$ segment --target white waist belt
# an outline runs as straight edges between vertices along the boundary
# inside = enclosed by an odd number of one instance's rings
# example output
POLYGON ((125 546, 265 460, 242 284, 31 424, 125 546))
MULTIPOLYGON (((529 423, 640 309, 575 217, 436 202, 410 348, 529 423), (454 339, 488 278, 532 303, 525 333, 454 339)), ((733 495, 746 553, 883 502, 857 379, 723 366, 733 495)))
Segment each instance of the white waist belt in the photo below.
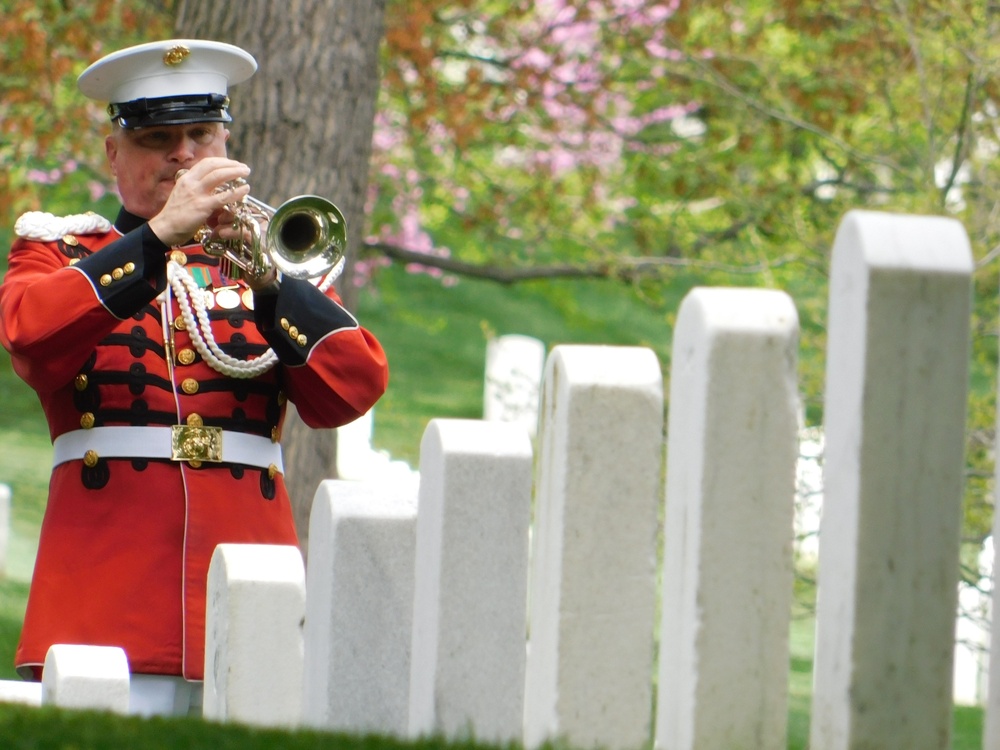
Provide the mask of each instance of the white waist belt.
POLYGON ((166 426, 110 426, 76 430, 58 436, 54 442, 53 467, 68 461, 107 458, 140 459, 168 459, 178 461, 224 462, 266 468, 275 467, 278 472, 283 472, 281 446, 264 437, 208 427, 166 426))

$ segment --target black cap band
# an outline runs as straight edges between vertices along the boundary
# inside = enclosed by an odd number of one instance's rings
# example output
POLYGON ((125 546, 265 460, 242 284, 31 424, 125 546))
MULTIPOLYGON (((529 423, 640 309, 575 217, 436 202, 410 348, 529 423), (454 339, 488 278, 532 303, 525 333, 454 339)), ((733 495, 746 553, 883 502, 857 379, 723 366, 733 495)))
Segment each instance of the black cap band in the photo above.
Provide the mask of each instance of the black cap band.
POLYGON ((116 120, 125 129, 167 125, 176 125, 203 122, 220 122, 227 123, 233 121, 227 111, 229 100, 227 96, 219 94, 173 96, 157 98, 143 98, 121 103, 113 103, 108 106, 108 112, 112 120, 116 120))

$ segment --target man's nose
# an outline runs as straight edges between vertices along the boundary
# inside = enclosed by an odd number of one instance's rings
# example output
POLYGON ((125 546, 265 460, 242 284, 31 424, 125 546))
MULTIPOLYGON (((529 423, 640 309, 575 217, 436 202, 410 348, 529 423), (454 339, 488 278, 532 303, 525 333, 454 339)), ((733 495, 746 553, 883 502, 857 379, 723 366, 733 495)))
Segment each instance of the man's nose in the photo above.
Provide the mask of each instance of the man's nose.
POLYGON ((170 152, 170 158, 176 161, 183 162, 187 161, 194 157, 196 142, 185 135, 180 135, 176 140, 170 152))

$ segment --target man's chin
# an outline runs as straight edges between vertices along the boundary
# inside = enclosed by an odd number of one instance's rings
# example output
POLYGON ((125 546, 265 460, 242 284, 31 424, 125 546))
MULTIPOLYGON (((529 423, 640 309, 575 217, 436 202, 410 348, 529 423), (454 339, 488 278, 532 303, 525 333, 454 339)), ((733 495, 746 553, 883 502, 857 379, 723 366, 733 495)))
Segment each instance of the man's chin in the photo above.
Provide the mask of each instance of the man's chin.
POLYGON ((175 186, 173 180, 162 180, 157 186, 151 199, 151 203, 155 204, 157 213, 165 205, 175 186))

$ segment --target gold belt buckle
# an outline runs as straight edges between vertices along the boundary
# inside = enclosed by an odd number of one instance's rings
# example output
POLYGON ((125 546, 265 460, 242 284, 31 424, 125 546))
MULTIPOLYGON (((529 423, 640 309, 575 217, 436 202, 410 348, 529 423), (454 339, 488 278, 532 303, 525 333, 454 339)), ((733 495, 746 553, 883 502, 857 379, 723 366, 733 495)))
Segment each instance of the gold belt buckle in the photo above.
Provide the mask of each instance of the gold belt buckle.
POLYGON ((217 427, 182 425, 172 425, 171 459, 177 461, 190 461, 194 467, 203 462, 222 462, 222 428, 217 427))

